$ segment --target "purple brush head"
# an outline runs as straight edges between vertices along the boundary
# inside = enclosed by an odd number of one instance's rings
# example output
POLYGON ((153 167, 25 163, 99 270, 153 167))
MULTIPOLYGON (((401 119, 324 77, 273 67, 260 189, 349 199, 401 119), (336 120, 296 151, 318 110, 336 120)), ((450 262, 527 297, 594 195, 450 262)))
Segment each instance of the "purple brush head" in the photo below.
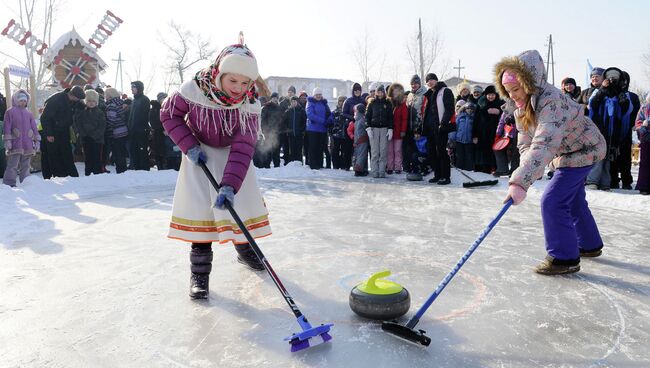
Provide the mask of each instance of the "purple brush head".
POLYGON ((295 352, 319 345, 328 341, 332 339, 331 335, 326 332, 321 334, 305 340, 298 340, 298 339, 290 341, 291 347, 291 352, 295 352))
POLYGON ((332 339, 331 335, 328 334, 333 324, 323 324, 319 326, 313 327, 309 323, 304 316, 299 316, 297 320, 303 330, 302 332, 293 334, 292 336, 285 338, 291 345, 291 352, 296 352, 311 347, 324 343, 332 339))

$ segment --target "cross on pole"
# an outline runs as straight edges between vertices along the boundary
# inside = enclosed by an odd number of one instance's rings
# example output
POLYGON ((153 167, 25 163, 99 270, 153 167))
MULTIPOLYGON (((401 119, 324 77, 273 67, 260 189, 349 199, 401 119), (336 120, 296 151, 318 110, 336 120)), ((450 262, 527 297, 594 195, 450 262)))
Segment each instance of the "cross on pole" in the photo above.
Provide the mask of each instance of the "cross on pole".
POLYGON ((458 78, 460 79, 461 74, 461 70, 464 69, 465 69, 465 67, 461 67, 461 61, 459 58, 458 63, 458 67, 453 67, 453 69, 458 69, 458 78))
POLYGON ((123 86, 123 71, 122 64, 125 60, 121 58, 121 52, 119 52, 119 54, 118 59, 112 59, 112 61, 117 61, 118 63, 116 71, 115 84, 116 88, 117 87, 117 83, 118 77, 119 75, 120 83, 120 91, 122 92, 124 91, 123 86))

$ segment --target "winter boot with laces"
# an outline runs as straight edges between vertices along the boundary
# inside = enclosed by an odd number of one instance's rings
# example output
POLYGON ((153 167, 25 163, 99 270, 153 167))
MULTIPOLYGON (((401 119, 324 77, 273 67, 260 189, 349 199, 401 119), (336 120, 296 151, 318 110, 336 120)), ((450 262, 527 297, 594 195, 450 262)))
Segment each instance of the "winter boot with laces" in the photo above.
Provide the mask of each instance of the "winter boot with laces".
POLYGON ((547 255, 545 259, 541 263, 534 268, 535 272, 540 274, 547 275, 554 275, 567 274, 577 272, 580 270, 580 259, 574 260, 558 260, 551 256, 547 255))
POLYGON ((192 248, 190 253, 191 269, 190 289, 189 296, 193 299, 207 299, 209 295, 209 276, 212 267, 213 253, 211 247, 211 243, 192 243, 192 248))
POLYGON ((264 270, 264 266, 248 243, 243 244, 236 244, 235 248, 238 254, 237 258, 238 262, 256 271, 260 271, 264 270))

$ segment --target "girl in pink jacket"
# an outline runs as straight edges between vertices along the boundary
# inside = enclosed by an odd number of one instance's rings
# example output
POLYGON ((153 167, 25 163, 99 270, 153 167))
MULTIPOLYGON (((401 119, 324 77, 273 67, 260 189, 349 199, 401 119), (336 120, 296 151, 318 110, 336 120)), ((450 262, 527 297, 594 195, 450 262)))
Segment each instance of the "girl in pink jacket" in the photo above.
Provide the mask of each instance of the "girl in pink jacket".
POLYGON ((31 112, 27 108, 30 97, 26 90, 20 89, 12 96, 12 107, 6 111, 4 118, 3 140, 5 147, 7 159, 7 165, 3 177, 3 183, 12 187, 16 187, 16 178, 18 177, 22 183, 30 172, 31 159, 37 151, 40 146, 40 135, 37 129, 35 120, 31 112))
POLYGON ((591 167, 605 156, 605 140, 597 127, 589 118, 584 116, 584 109, 558 89, 548 83, 543 61, 537 50, 529 50, 515 57, 503 58, 495 67, 495 80, 498 91, 506 100, 506 111, 514 113, 518 132, 518 147, 521 154, 520 165, 512 174, 506 200, 512 199, 515 206, 525 199, 527 189, 543 175, 545 166, 549 164, 555 170, 555 174, 545 189, 541 202, 547 257, 534 270, 541 274, 550 275, 576 272, 580 270, 580 257, 598 257, 602 252, 603 243, 594 219, 586 203, 584 184, 591 167))

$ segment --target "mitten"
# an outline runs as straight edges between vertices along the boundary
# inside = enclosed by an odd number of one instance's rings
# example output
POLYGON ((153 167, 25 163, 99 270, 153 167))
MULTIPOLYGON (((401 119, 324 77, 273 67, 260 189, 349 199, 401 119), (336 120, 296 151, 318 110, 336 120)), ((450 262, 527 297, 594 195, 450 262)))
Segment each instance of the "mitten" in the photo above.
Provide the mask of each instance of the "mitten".
POLYGON ((199 164, 199 160, 205 163, 207 162, 207 157, 203 151, 201 149, 199 145, 194 145, 196 146, 192 146, 187 152, 186 155, 190 161, 197 165, 199 164))
POLYGON ((216 200, 214 206, 219 209, 226 209, 225 202, 228 201, 232 207, 234 204, 234 191, 233 187, 227 185, 223 185, 220 189, 216 200))

